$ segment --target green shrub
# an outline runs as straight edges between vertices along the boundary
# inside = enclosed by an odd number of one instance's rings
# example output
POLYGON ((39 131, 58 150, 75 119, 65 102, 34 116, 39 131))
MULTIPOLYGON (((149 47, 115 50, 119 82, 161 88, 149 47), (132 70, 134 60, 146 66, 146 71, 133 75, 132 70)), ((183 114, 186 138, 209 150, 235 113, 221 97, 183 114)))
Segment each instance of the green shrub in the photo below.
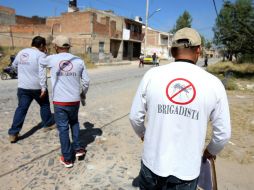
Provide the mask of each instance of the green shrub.
POLYGON ((239 63, 249 63, 254 64, 254 55, 252 54, 243 54, 245 55, 241 55, 238 60, 239 63))

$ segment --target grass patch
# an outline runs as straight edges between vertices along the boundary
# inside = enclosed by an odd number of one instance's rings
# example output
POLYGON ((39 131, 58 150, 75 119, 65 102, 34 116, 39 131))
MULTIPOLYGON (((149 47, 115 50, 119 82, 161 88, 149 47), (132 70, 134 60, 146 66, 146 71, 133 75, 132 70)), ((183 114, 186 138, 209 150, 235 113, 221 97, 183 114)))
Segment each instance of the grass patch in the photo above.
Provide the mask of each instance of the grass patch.
POLYGON ((222 82, 227 90, 235 90, 239 89, 238 79, 245 79, 249 81, 253 80, 254 78, 254 64, 245 63, 241 64, 237 64, 230 62, 219 62, 219 63, 211 65, 210 64, 207 68, 207 71, 215 75, 219 78, 220 78, 222 82))
POLYGON ((219 62, 219 63, 211 65, 210 64, 207 68, 208 73, 209 72, 217 75, 222 74, 225 76, 226 75, 233 75, 234 77, 243 78, 250 78, 254 77, 254 64, 246 63, 241 64, 237 64, 230 62, 219 62))

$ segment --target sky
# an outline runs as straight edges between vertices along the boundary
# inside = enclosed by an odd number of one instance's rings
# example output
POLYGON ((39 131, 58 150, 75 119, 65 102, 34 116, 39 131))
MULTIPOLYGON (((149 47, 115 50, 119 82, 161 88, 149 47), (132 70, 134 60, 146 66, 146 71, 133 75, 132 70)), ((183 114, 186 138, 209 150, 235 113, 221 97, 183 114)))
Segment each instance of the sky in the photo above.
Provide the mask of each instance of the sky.
MULTIPOLYGON (((208 40, 212 40, 213 36, 212 28, 215 24, 216 14, 215 8, 212 0, 149 0, 149 13, 152 14, 156 10, 160 8, 161 10, 157 12, 150 17, 148 23, 149 27, 166 32, 167 32, 173 28, 175 24, 177 19, 182 15, 185 10, 189 12, 192 18, 192 27, 196 29, 202 35, 208 40)), ((29 16, 27 17, 36 16, 46 17, 53 16, 58 16, 62 13, 67 11, 68 7, 68 0, 0 0, 0 5, 10 7, 16 10, 16 15, 29 16)), ((146 5, 146 0, 77 0, 77 4, 80 10, 88 8, 93 8, 101 10, 113 10, 115 14, 133 19, 137 16, 143 17, 142 18, 145 23, 146 5)), ((223 3, 223 0, 214 0, 216 7, 219 13, 223 3)))

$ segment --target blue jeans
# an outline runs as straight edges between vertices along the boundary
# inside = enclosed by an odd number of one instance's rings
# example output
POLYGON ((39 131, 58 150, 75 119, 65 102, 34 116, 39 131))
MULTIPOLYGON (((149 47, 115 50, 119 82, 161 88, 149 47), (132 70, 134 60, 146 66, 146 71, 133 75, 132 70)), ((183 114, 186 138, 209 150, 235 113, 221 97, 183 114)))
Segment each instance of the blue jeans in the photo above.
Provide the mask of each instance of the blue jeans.
POLYGON ((80 146, 79 137, 79 132, 80 128, 78 118, 79 105, 70 106, 66 106, 54 105, 55 117, 55 119, 59 133, 60 142, 61 146, 61 152, 63 156, 66 161, 72 161, 73 159, 74 154, 74 150, 77 150, 81 148, 80 146), (69 128, 71 129, 72 139, 73 142, 71 146, 71 144, 69 136, 69 128))
POLYGON ((40 113, 43 127, 46 127, 54 124, 55 123, 54 118, 51 112, 48 94, 44 97, 40 98, 41 91, 40 89, 36 90, 33 90, 18 88, 17 94, 18 100, 18 106, 16 109, 14 116, 12 125, 8 132, 9 135, 15 135, 19 133, 21 131, 26 115, 32 101, 35 100, 40 106, 40 113))
POLYGON ((141 164, 141 168, 139 176, 139 182, 140 190, 196 190, 197 186, 198 178, 194 179, 195 180, 185 181, 180 179, 176 177, 171 175, 167 177, 162 177, 155 174, 143 164, 143 161, 141 164))

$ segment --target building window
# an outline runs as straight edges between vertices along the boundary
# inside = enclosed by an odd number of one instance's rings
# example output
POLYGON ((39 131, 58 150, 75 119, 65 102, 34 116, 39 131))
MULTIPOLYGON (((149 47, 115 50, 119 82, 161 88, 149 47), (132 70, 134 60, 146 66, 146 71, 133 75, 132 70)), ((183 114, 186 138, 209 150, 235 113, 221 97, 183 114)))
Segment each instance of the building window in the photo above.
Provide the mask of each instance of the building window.
POLYGON ((92 53, 92 47, 88 46, 90 47, 87 47, 87 51, 85 51, 89 54, 92 53))
POLYGON ((104 53, 104 42, 99 42, 99 53, 104 53))

